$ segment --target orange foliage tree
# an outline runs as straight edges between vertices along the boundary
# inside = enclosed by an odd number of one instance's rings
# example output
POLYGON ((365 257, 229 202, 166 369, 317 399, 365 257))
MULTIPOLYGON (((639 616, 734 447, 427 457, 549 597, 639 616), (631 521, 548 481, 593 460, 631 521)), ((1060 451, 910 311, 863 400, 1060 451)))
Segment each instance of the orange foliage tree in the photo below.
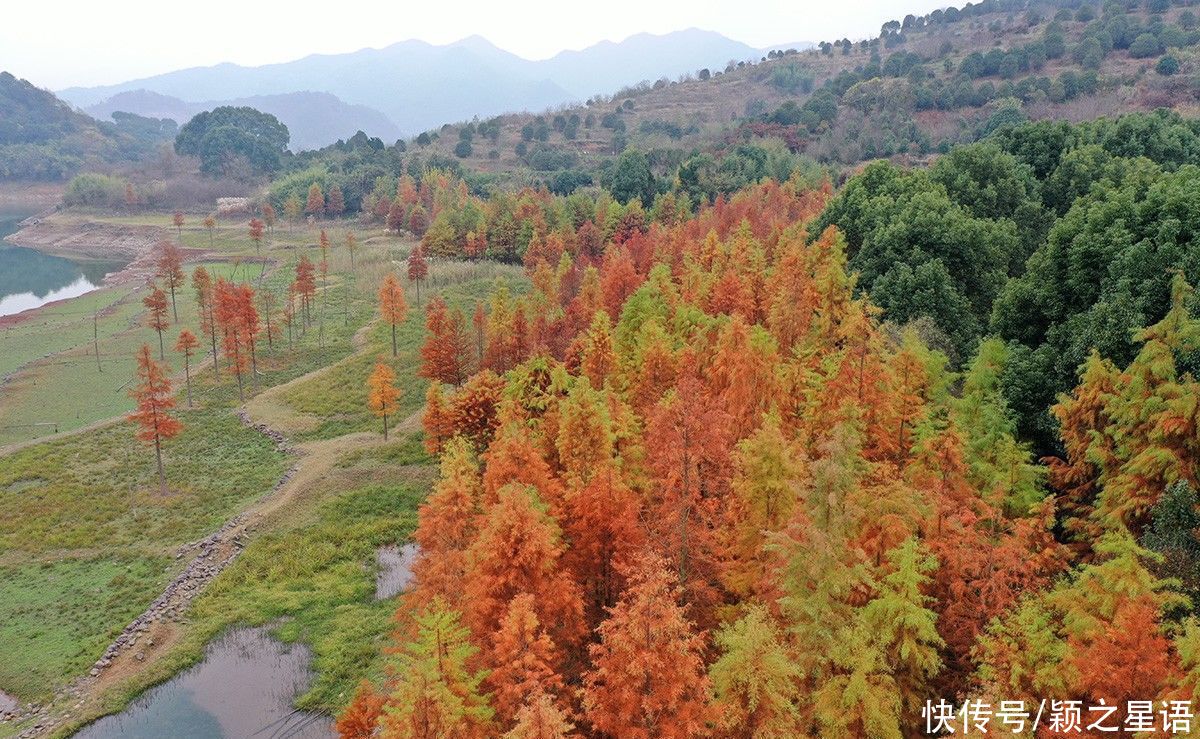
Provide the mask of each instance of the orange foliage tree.
POLYGON ((170 325, 167 316, 168 303, 166 294, 156 285, 152 284, 149 294, 142 301, 147 310, 146 322, 148 326, 157 332, 160 346, 160 361, 165 361, 165 352, 162 334, 170 325))
POLYGON ((407 275, 409 282, 415 286, 416 292, 416 305, 420 308, 420 285, 427 278, 429 269, 428 263, 421 248, 417 247, 412 250, 407 260, 407 275))
POLYGON ((148 444, 153 445, 161 494, 166 495, 167 487, 162 456, 162 444, 179 434, 183 428, 183 424, 169 413, 176 405, 166 367, 153 359, 148 345, 143 344, 136 354, 137 366, 137 385, 129 392, 136 402, 136 409, 127 417, 138 424, 137 438, 148 444))
POLYGON ((345 211, 345 202, 342 190, 338 185, 334 184, 330 188, 325 209, 327 214, 332 218, 339 218, 345 211))
POLYGON ((188 407, 192 409, 192 396, 190 376, 190 360, 194 349, 199 346, 199 342, 195 335, 186 328, 182 328, 174 347, 175 350, 184 356, 185 370, 186 394, 188 407))
POLYGON ((368 380, 368 404, 371 411, 382 419, 384 440, 388 439, 388 416, 395 414, 398 399, 400 392, 395 386, 396 375, 391 366, 382 361, 378 361, 368 380))
POLYGON ((584 705, 588 721, 597 729, 611 736, 632 737, 690 738, 707 734, 709 687, 702 657, 703 643, 678 603, 679 591, 674 577, 663 559, 647 555, 629 574, 629 585, 607 620, 597 628, 601 641, 590 648, 594 668, 585 675, 584 705))
POLYGON ((316 293, 315 268, 306 255, 301 255, 295 269, 295 275, 293 283, 295 295, 300 298, 302 310, 306 324, 311 322, 311 302, 316 293))
POLYGON ((185 277, 182 267, 182 254, 179 248, 173 243, 167 240, 162 240, 157 243, 156 272, 156 278, 166 287, 170 297, 172 309, 173 320, 178 323, 178 317, 176 303, 176 289, 184 284, 185 277))
POLYGON ((217 352, 217 328, 215 312, 215 300, 213 284, 210 276, 203 266, 199 265, 193 271, 192 280, 200 321, 201 333, 209 338, 211 343, 211 353, 214 375, 219 381, 219 364, 217 352))
POLYGON ((313 182, 308 191, 307 198, 304 210, 305 213, 318 218, 324 215, 325 211, 325 199, 321 189, 317 182, 313 182))
POLYGON ((380 287, 378 297, 380 314, 385 323, 390 326, 392 350, 392 357, 397 356, 397 326, 405 321, 407 313, 407 305, 404 298, 403 289, 394 274, 390 272, 385 276, 380 287))
POLYGON ((256 253, 261 253, 261 243, 264 233, 264 222, 257 218, 252 218, 249 223, 248 231, 250 239, 255 243, 256 253))
POLYGON ((456 308, 452 313, 440 296, 429 301, 426 307, 426 340, 421 349, 422 364, 418 374, 423 377, 450 385, 461 385, 466 377, 469 340, 465 332, 465 322, 462 312, 456 308))

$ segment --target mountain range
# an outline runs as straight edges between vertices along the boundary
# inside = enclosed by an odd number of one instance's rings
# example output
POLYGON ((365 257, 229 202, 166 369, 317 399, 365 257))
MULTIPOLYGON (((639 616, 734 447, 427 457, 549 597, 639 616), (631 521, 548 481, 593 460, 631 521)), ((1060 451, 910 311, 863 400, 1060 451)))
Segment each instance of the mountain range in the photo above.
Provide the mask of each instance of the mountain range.
POLYGON ((289 62, 251 67, 229 63, 185 69, 107 86, 68 88, 57 92, 62 99, 103 119, 116 109, 156 117, 171 117, 181 124, 198 111, 229 103, 251 105, 276 115, 293 130, 293 149, 321 146, 360 130, 390 141, 450 122, 523 110, 540 110, 612 92, 641 81, 676 76, 703 68, 722 68, 731 60, 759 59, 764 52, 714 32, 690 29, 661 35, 639 34, 618 42, 603 42, 578 51, 564 51, 546 60, 528 60, 500 49, 479 35, 445 45, 435 45, 417 40, 404 41, 379 49, 364 49, 350 53, 312 55, 289 62))

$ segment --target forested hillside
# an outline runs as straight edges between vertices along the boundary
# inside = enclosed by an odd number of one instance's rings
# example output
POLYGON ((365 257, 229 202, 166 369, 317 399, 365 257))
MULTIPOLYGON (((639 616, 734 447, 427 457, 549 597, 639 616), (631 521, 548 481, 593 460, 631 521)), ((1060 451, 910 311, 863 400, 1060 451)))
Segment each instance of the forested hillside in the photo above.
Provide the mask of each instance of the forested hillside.
POLYGON ((113 123, 101 123, 73 110, 52 94, 6 72, 0 72, 0 179, 31 180, 62 180, 84 168, 106 168, 117 162, 130 163, 140 160, 174 137, 176 128, 173 122, 126 114, 115 116, 113 123))
POLYGON ((1101 116, 1166 107, 1185 112, 1196 110, 1198 84, 1196 54, 1200 38, 1195 9, 1167 0, 1114 0, 1101 4, 1079 0, 986 0, 980 3, 885 23, 879 36, 865 40, 829 39, 813 51, 778 50, 754 64, 735 60, 723 69, 703 69, 679 79, 661 79, 590 99, 586 106, 448 124, 420 135, 409 148, 423 157, 457 158, 468 168, 565 188, 582 181, 605 182, 613 157, 632 144, 645 152, 658 173, 669 178, 682 163, 709 190, 733 191, 728 179, 741 163, 723 166, 723 156, 748 142, 783 148, 831 165, 850 165, 880 157, 899 156, 918 161, 985 135, 1001 123, 1025 119, 1063 119, 1076 122, 1101 116))

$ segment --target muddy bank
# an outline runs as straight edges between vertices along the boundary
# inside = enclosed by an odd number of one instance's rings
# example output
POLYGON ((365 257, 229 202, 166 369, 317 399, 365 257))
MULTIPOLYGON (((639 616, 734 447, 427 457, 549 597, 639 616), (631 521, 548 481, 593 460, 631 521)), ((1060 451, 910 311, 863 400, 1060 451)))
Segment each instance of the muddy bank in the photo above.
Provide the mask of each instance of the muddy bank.
POLYGON ((0 716, 8 714, 14 714, 21 703, 15 698, 0 690, 0 716))
POLYGON ((76 259, 117 260, 133 263, 147 256, 158 241, 169 237, 169 232, 163 228, 151 225, 126 225, 75 220, 59 216, 52 216, 47 218, 34 217, 25 221, 19 231, 8 236, 6 240, 15 245, 39 250, 51 254, 76 259))

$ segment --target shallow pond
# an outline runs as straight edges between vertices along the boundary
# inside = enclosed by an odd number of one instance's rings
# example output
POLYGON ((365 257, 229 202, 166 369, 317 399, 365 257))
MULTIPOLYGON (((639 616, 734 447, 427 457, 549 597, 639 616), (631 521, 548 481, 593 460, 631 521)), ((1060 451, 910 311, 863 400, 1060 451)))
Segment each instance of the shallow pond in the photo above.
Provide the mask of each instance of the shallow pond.
MULTIPOLYGON (((53 301, 76 297, 97 288, 107 273, 124 267, 122 262, 77 261, 50 255, 31 249, 16 246, 0 241, 0 316, 12 315, 53 301)), ((20 222, 31 214, 0 211, 0 239, 18 230, 20 222)))
POLYGON ((332 721, 326 716, 296 711, 291 706, 294 698, 306 689, 311 677, 309 669, 310 653, 304 646, 284 644, 272 638, 266 627, 234 629, 209 645, 203 661, 147 692, 121 713, 101 719, 76 735, 77 739, 158 739, 166 736, 184 739, 224 739, 256 737, 278 739, 327 739, 333 736, 332 721))
POLYGON ((412 568, 419 550, 415 543, 410 543, 402 546, 382 546, 377 551, 377 561, 379 569, 376 580, 376 599, 383 599, 390 598, 404 591, 408 586, 412 578, 412 568))

